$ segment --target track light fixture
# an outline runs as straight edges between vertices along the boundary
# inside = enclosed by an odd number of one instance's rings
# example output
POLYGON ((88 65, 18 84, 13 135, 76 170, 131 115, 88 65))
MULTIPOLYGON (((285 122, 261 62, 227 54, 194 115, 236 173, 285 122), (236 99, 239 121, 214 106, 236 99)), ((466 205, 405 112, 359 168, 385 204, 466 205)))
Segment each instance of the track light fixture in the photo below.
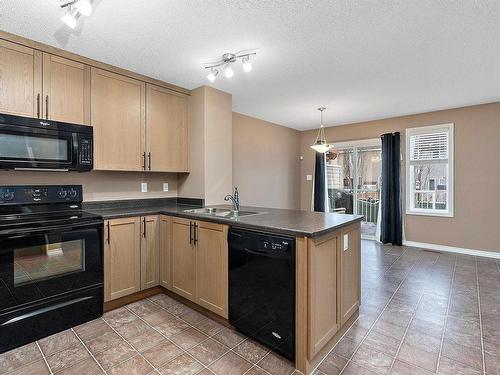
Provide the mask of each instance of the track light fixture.
POLYGON ((217 68, 223 67, 225 78, 230 78, 234 76, 234 71, 231 66, 234 63, 240 58, 242 62, 242 67, 244 72, 249 72, 252 70, 252 66, 249 61, 251 56, 256 54, 256 49, 252 50, 246 50, 235 53, 226 53, 222 55, 221 59, 211 62, 203 64, 204 69, 210 69, 210 71, 206 78, 211 82, 214 82, 219 72, 217 68))
POLYGON ((61 19, 67 26, 73 29, 77 26, 77 22, 81 15, 86 16, 90 16, 92 12, 92 5, 90 0, 74 0, 70 1, 66 0, 61 0, 62 4, 61 3, 60 7, 66 10, 66 13, 61 19))

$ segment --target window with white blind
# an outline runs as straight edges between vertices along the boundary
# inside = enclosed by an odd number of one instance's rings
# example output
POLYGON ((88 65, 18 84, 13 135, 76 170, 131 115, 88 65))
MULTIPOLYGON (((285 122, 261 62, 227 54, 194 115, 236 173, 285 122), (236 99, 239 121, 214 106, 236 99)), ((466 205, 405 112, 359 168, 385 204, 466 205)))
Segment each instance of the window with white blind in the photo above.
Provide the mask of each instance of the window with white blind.
POLYGON ((406 201, 406 214, 414 214, 440 216, 453 216, 453 123, 415 128, 406 129, 406 170, 407 178, 406 201))

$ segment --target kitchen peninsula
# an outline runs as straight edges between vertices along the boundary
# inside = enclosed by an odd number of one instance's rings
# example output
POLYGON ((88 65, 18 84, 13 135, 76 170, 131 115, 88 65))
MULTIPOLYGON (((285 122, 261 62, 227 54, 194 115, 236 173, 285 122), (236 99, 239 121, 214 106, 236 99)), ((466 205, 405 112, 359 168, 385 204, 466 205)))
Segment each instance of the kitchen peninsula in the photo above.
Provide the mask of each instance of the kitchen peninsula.
MULTIPOLYGON (((295 367, 305 374, 309 374, 333 346, 356 318, 360 302, 360 223, 362 216, 254 207, 242 207, 242 211, 258 213, 234 218, 205 213, 203 209, 179 204, 173 199, 150 199, 145 200, 86 203, 86 210, 103 216, 105 223, 105 237, 107 244, 105 259, 113 256, 115 239, 113 232, 123 230, 124 238, 121 242, 119 252, 126 251, 127 237, 133 244, 134 227, 139 224, 139 233, 144 223, 144 237, 146 232, 159 233, 159 269, 156 283, 173 292, 227 319, 228 315, 227 293, 228 289, 227 264, 228 255, 227 234, 229 227, 294 237, 296 246, 295 332, 295 367), (193 224, 200 232, 194 245, 192 239, 193 224), (152 225, 155 221, 160 223, 159 230, 152 225), (203 246, 204 241, 210 242, 210 246, 203 246), (202 270, 203 266, 214 268, 202 270), (201 255, 203 260, 195 260, 201 255), (198 277, 203 280, 192 281, 198 277)), ((122 284, 124 274, 133 273, 134 268, 119 270, 108 261, 105 265, 105 287, 108 304, 111 299, 119 298, 142 289, 132 287, 128 289, 122 284)), ((145 275, 154 275, 155 271, 148 271, 148 266, 137 256, 137 262, 142 262, 142 279, 155 279, 145 275)), ((229 211, 229 207, 217 206, 218 210, 229 211)), ((147 285, 156 285, 154 281, 147 285)))

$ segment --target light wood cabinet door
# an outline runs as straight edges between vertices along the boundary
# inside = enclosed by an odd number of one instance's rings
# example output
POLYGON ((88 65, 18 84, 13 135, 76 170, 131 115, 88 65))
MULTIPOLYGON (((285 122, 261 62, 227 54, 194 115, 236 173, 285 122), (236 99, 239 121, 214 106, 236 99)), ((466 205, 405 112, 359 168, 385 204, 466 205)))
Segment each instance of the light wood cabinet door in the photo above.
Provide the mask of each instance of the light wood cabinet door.
POLYGON ((340 327, 339 322, 338 304, 339 300, 338 295, 338 277, 339 271, 338 256, 338 252, 340 244, 340 231, 335 231, 310 241, 310 248, 308 252, 309 259, 308 280, 309 289, 308 302, 309 310, 308 314, 309 318, 309 358, 313 358, 329 340, 333 337, 340 327))
POLYGON ((41 117, 42 71, 42 52, 13 43, 2 40, 0 40, 0 113, 4 113, 29 117, 41 117))
POLYGON ((160 215, 160 249, 159 253, 160 263, 160 285, 170 290, 172 289, 172 270, 171 266, 172 256, 172 245, 171 241, 172 237, 172 218, 164 215, 160 215))
POLYGON ((226 318, 228 317, 228 256, 227 233, 227 226, 208 222, 198 221, 196 224, 196 281, 197 287, 196 302, 202 306, 226 318))
POLYGON ((105 302, 131 294, 140 290, 141 283, 140 274, 141 257, 140 248, 141 225, 140 217, 133 217, 108 220, 105 224, 106 229, 104 263, 104 280, 105 302))
POLYGON ((157 215, 152 215, 148 216, 141 217, 142 232, 141 237, 141 290, 147 289, 159 285, 159 242, 160 244, 159 221, 157 215))
POLYGON ((361 263, 361 256, 360 252, 361 248, 360 237, 360 224, 356 223, 347 227, 342 230, 342 248, 339 252, 340 256, 340 275, 339 279, 340 285, 340 324, 343 325, 354 313, 360 307, 361 289, 360 281, 361 263), (346 240, 347 248, 346 250, 344 242, 346 240))
POLYGON ((94 169, 105 170, 118 170, 139 171, 144 169, 145 159, 144 143, 145 109, 145 83, 128 77, 91 67, 91 124, 94 128, 94 169))
POLYGON ((146 148, 148 155, 148 170, 156 171, 175 172, 185 172, 189 170, 188 120, 187 113, 188 109, 187 98, 185 95, 176 93, 167 89, 148 84, 146 86, 146 148))
POLYGON ((43 84, 42 117, 46 119, 81 124, 90 124, 90 66, 77 62, 46 53, 43 53, 43 84))
POLYGON ((192 239, 192 225, 195 222, 186 219, 173 217, 172 220, 172 290, 182 296, 190 300, 195 301, 196 287, 196 248, 192 239))

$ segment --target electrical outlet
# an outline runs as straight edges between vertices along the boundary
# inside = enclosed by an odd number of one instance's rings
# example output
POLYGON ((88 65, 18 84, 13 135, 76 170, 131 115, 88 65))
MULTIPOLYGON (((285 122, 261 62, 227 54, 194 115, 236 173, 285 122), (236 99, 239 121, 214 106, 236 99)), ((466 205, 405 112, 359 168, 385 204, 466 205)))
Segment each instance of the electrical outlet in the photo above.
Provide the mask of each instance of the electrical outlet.
POLYGON ((169 190, 169 184, 167 183, 163 183, 163 192, 168 192, 169 190))
POLYGON ((312 181, 312 175, 311 174, 307 174, 306 176, 306 180, 308 181, 312 181))
POLYGON ((349 249, 349 239, 348 234, 344 234, 343 239, 343 250, 346 251, 349 249))
POLYGON ((146 193, 148 190, 148 184, 146 183, 141 183, 141 191, 142 193, 146 193))

